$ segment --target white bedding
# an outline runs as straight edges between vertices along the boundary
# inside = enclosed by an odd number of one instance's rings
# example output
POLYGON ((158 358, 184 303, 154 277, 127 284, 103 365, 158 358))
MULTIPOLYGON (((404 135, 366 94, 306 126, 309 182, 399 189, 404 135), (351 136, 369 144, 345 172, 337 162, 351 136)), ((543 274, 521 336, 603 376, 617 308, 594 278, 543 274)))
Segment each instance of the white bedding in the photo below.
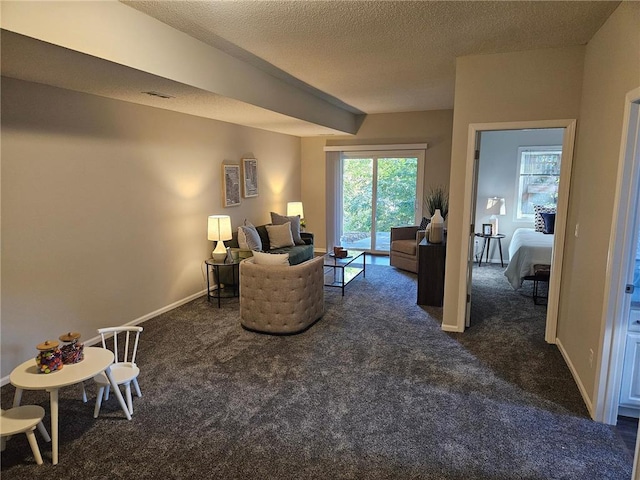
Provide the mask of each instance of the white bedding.
POLYGON ((533 264, 551 264, 553 241, 555 235, 538 232, 531 228, 518 228, 514 233, 509 246, 509 263, 507 268, 504 273, 507 278, 514 289, 518 289, 522 285, 523 277, 533 275, 533 264))

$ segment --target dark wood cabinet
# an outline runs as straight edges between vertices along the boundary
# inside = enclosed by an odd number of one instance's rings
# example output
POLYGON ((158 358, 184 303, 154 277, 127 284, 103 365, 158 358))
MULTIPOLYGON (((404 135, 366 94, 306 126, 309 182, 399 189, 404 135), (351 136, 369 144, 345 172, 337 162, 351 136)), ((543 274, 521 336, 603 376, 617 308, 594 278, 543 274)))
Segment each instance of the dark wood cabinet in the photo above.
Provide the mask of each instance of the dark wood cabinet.
POLYGON ((439 244, 430 244, 425 237, 419 244, 418 275, 417 304, 424 305, 442 307, 443 303, 444 287, 445 263, 446 241, 439 244))

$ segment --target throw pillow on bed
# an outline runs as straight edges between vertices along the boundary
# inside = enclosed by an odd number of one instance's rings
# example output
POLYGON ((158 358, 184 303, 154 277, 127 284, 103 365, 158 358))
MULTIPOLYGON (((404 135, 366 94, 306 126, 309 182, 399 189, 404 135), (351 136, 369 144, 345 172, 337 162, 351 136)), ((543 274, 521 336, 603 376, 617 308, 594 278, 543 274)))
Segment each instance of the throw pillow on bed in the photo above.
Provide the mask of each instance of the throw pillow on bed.
POLYGON ((292 236, 291 230, 291 226, 290 221, 286 223, 281 225, 267 225, 266 228, 268 233, 270 246, 271 249, 276 249, 286 247, 294 246, 294 242, 292 236))
POLYGON ((253 256, 253 260, 255 264, 262 265, 290 265, 289 260, 289 253, 279 254, 259 252, 254 252, 253 256))
POLYGON ((286 216, 280 215, 274 212, 270 212, 271 218, 271 223, 274 225, 281 225, 290 222, 291 228, 290 226, 293 240, 296 245, 304 245, 305 243, 302 239, 300 233, 300 215, 290 216, 286 216))
POLYGON ((556 214, 556 207, 554 206, 551 207, 539 205, 534 205, 535 219, 535 231, 540 232, 544 232, 544 226, 545 228, 543 217, 542 219, 541 213, 551 213, 556 214))
POLYGON ((556 214, 554 213, 549 213, 541 212, 540 215, 542 216, 544 223, 544 228, 543 233, 546 234, 552 234, 554 233, 555 223, 556 214))
POLYGON ((249 222, 245 220, 245 225, 238 227, 238 244, 240 248, 245 250, 262 251, 262 242, 258 233, 255 226, 254 226, 249 222))

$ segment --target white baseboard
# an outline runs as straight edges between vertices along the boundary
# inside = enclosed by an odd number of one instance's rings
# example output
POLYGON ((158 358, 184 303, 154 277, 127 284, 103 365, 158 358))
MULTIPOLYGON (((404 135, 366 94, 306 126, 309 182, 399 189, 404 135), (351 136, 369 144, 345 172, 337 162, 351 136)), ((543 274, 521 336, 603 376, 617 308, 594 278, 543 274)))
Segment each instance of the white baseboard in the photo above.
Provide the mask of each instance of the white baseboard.
POLYGON ((593 420, 595 418, 595 414, 592 402, 585 387, 584 386, 577 373, 577 371, 572 363, 568 354, 562 344, 560 339, 556 338, 556 345, 562 355, 565 362, 569 368, 571 373, 583 399, 587 407, 589 414, 593 420))
POLYGON ((460 330, 459 330, 457 325, 452 325, 442 324, 441 326, 441 330, 447 332, 460 333, 464 333, 460 330))
POLYGON ((640 409, 631 407, 619 406, 618 411, 618 415, 628 417, 636 418, 640 418, 640 409))
MULTIPOLYGON (((206 289, 177 301, 164 307, 135 319, 123 325, 132 326, 138 325, 148 320, 174 309, 200 297, 207 294, 206 289)), ((100 342, 100 336, 98 335, 82 342, 89 347, 100 342)), ((10 376, 8 375, 0 379, 0 386, 7 385, 10 381, 10 376)))

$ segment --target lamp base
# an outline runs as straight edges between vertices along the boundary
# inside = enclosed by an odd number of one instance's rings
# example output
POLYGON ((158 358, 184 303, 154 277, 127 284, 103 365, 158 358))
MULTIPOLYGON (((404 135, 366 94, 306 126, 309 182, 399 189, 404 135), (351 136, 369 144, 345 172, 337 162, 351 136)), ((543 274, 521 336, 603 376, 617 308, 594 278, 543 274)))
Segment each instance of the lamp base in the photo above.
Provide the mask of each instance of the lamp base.
POLYGON ((213 251, 212 253, 212 257, 215 262, 218 263, 224 263, 225 260, 227 255, 226 252, 222 253, 220 253, 213 251))

